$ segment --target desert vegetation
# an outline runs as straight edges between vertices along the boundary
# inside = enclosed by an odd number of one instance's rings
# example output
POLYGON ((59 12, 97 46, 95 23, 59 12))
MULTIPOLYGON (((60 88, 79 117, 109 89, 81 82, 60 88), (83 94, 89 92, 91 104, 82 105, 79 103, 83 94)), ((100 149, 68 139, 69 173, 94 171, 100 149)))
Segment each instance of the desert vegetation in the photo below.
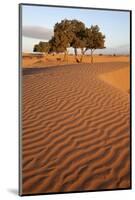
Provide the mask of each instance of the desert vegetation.
POLYGON ((54 34, 52 38, 47 42, 44 42, 40 41, 39 44, 35 44, 33 50, 35 52, 43 52, 47 54, 54 53, 64 53, 64 57, 63 60, 65 60, 68 55, 68 48, 72 47, 74 49, 74 53, 75 59, 77 63, 81 63, 85 54, 88 50, 90 50, 91 58, 91 63, 93 63, 93 52, 97 49, 101 49, 105 48, 105 36, 101 31, 100 33, 100 29, 98 25, 93 26, 92 24, 90 28, 86 27, 84 23, 80 21, 76 20, 71 20, 65 19, 60 22, 61 23, 56 23, 54 27, 54 34), (78 57, 78 50, 80 50, 81 56, 82 57, 78 57))

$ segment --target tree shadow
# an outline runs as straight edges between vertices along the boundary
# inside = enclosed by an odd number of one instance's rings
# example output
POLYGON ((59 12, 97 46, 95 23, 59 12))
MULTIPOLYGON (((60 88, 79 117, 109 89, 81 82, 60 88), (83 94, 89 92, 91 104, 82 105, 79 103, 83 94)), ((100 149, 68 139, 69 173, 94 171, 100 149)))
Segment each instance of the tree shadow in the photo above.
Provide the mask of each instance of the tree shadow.
POLYGON ((22 70, 22 74, 24 75, 28 75, 41 73, 47 70, 45 69, 47 68, 25 68, 23 69, 22 70))
POLYGON ((79 65, 77 64, 67 64, 69 65, 65 64, 67 65, 58 65, 46 67, 42 67, 38 68, 39 67, 35 68, 37 67, 31 68, 23 68, 22 71, 22 75, 26 75, 37 74, 45 72, 48 72, 55 69, 56 70, 62 69, 64 67, 65 68, 69 68, 69 67, 74 65, 75 66, 79 65))

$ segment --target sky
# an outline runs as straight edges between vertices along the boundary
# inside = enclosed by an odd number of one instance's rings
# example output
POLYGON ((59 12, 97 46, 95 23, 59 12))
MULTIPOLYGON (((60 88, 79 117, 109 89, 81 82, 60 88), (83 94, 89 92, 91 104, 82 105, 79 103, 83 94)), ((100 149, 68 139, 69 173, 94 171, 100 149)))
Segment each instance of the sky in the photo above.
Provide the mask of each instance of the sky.
POLYGON ((104 10, 88 9, 64 8, 41 6, 37 6, 23 5, 22 8, 22 52, 32 52, 34 44, 38 44, 40 40, 41 41, 48 41, 53 35, 53 28, 56 23, 64 19, 76 19, 81 21, 85 23, 86 27, 90 27, 92 25, 97 25, 100 27, 100 31, 106 36, 105 43, 106 49, 102 50, 97 50, 98 53, 106 53, 111 54, 109 53, 127 54, 129 53, 130 43, 130 13, 126 11, 116 11, 104 10))

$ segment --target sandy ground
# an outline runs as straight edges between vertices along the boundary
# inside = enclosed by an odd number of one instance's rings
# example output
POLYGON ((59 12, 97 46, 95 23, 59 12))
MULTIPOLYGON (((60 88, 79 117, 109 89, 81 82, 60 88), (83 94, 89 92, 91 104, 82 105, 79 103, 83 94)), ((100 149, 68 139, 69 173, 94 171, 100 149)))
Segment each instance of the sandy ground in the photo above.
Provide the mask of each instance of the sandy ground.
MULTIPOLYGON (((37 67, 35 68, 50 66, 56 66, 70 64, 76 64, 76 63, 75 59, 73 55, 69 55, 69 56, 65 58, 65 62, 64 59, 63 61, 64 57, 62 54, 57 55, 53 55, 55 56, 49 54, 45 56, 46 55, 34 55, 26 53, 24 55, 23 53, 22 65, 24 68, 28 68, 37 67)), ((129 62, 129 56, 118 56, 102 55, 103 56, 94 55, 94 59, 93 57, 94 63, 105 62, 129 62)), ((83 59, 83 63, 90 63, 91 61, 91 57, 89 55, 85 55, 83 59)), ((78 57, 79 59, 79 56, 78 57)))
POLYGON ((91 65, 89 64, 76 64, 47 68, 30 68, 23 69, 23 105, 22 109, 23 121, 22 127, 23 163, 23 194, 45 193, 52 192, 57 192, 80 191, 109 189, 130 188, 130 97, 128 92, 129 88, 128 78, 125 77, 128 75, 129 66, 129 62, 102 62, 91 65), (119 80, 123 81, 123 88, 118 83, 118 78, 114 79, 118 72, 119 80), (124 82, 126 78, 126 84, 124 82))
POLYGON ((130 92, 130 68, 128 65, 126 68, 117 70, 113 72, 110 72, 99 75, 99 79, 100 78, 110 84, 124 91, 129 92, 130 92))

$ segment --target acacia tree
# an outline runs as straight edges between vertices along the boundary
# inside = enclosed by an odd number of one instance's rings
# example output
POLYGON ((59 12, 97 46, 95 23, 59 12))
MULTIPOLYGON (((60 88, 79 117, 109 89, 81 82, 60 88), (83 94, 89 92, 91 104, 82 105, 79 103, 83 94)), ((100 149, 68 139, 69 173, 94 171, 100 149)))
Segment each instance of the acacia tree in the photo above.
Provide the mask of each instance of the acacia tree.
POLYGON ((72 37, 70 42, 70 46, 74 48, 75 58, 77 62, 82 62, 83 56, 84 55, 83 50, 85 48, 86 44, 86 31, 85 24, 83 22, 76 20, 72 20, 71 23, 72 37), (81 57, 79 61, 77 50, 79 47, 81 50, 81 57))
POLYGON ((49 50, 50 53, 54 52, 59 53, 63 53, 64 51, 64 60, 63 58, 64 62, 66 58, 66 52, 67 50, 65 44, 64 46, 64 41, 63 44, 61 43, 58 35, 56 34, 57 35, 53 36, 49 42, 50 48, 50 52, 49 50))
POLYGON ((59 23, 56 23, 54 27, 54 35, 49 42, 50 46, 51 46, 50 51, 51 52, 55 52, 59 53, 60 52, 64 52, 64 60, 65 60, 68 53, 67 50, 68 47, 70 47, 70 42, 72 35, 70 24, 70 20, 65 20, 67 19, 63 20, 59 23))
POLYGON ((86 28, 84 23, 80 21, 76 20, 70 20, 64 19, 66 20, 62 20, 60 23, 56 23, 54 27, 54 37, 52 38, 53 42, 51 41, 50 41, 52 45, 51 45, 55 52, 65 52, 65 56, 67 53, 67 48, 70 47, 74 48, 74 50, 75 58, 76 62, 82 62, 84 54, 89 50, 91 51, 91 63, 93 63, 93 53, 95 50, 96 49, 100 49, 105 48, 104 45, 105 41, 105 37, 100 31, 99 27, 96 25, 89 28, 86 28), (77 49, 81 49, 81 57, 79 60, 77 49))
POLYGON ((91 63, 93 63, 93 53, 96 49, 100 49, 105 48, 104 45, 105 41, 105 37, 102 33, 97 25, 93 26, 89 28, 85 27, 85 25, 83 22, 73 19, 75 20, 69 20, 65 19, 60 22, 61 23, 56 23, 54 27, 54 36, 48 41, 50 42, 41 42, 37 45, 38 44, 35 45, 33 50, 37 52, 46 52, 48 53, 53 52, 60 53, 64 53, 64 61, 68 54, 67 52, 67 48, 71 47, 75 49, 74 50, 75 58, 76 62, 82 62, 83 57, 86 52, 86 51, 90 50, 91 52, 91 63), (79 60, 77 50, 81 48, 81 57, 79 60))
POLYGON ((41 48, 40 48, 39 44, 35 44, 33 50, 33 52, 41 52, 41 48))
POLYGON ((93 52, 97 49, 101 49, 105 48, 104 43, 105 45, 105 34, 104 36, 97 25, 94 26, 90 26, 92 27, 86 29, 86 44, 85 53, 88 50, 92 51, 91 52, 91 63, 93 63, 93 52))
POLYGON ((50 49, 50 46, 48 42, 44 42, 40 41, 39 44, 34 45, 33 51, 36 52, 42 52, 49 53, 50 49))
POLYGON ((49 42, 51 45, 51 50, 58 52, 64 52, 64 60, 67 54, 67 48, 72 47, 74 48, 75 58, 77 62, 81 62, 83 57, 82 55, 79 61, 77 50, 78 48, 83 49, 85 46, 85 26, 83 22, 76 20, 70 20, 64 19, 66 20, 62 20, 60 23, 56 23, 54 27, 54 35, 50 41, 49 42))

